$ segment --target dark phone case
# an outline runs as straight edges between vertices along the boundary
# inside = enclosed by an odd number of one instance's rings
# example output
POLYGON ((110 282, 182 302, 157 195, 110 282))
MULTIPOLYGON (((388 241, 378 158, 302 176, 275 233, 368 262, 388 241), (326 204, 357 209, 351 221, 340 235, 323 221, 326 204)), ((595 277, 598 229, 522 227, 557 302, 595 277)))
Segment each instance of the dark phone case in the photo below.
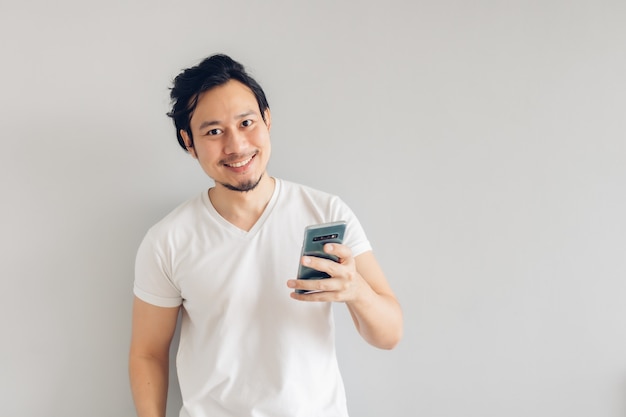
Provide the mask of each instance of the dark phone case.
MULTIPOLYGON (((338 261, 337 257, 328 254, 323 251, 323 246, 328 243, 337 243, 342 244, 346 226, 345 220, 336 222, 314 225, 309 226, 305 228, 303 244, 301 252, 301 256, 313 256, 332 260, 336 262, 338 261)), ((304 266, 300 263, 298 271, 298 279, 322 279, 331 277, 326 273, 304 266)), ((296 290, 297 293, 306 293, 309 291, 300 290, 296 290)))

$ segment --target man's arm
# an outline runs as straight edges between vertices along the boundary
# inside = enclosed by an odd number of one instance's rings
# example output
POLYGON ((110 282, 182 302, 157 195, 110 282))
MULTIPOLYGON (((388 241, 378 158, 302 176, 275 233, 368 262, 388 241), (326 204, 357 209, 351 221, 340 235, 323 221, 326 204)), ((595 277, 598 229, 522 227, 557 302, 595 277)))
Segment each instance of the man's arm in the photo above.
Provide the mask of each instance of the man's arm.
POLYGON ((367 283, 360 297, 356 297, 353 301, 346 302, 356 327, 363 338, 371 344, 380 348, 391 349, 395 347, 402 337, 403 329, 403 321, 401 308, 386 279, 372 251, 368 251, 355 258, 357 272, 367 283))
POLYGON ((402 336, 403 328, 402 312, 399 304, 388 283, 384 274, 373 253, 369 251, 353 258, 350 250, 346 245, 332 244, 326 244, 324 250, 339 257, 339 263, 316 257, 302 257, 303 264, 314 269, 328 273, 332 278, 316 280, 288 280, 288 287, 306 290, 321 290, 322 292, 307 294, 291 293, 293 298, 304 301, 324 301, 345 302, 351 314, 356 327, 359 332, 366 341, 374 346, 385 349, 391 349, 396 346, 402 336))
POLYGON ((158 307, 145 302, 135 297, 133 306, 132 335, 129 359, 129 369, 132 393, 138 417, 165 417, 168 382, 169 360, 169 348, 175 331, 179 309, 179 307, 171 308, 158 307))

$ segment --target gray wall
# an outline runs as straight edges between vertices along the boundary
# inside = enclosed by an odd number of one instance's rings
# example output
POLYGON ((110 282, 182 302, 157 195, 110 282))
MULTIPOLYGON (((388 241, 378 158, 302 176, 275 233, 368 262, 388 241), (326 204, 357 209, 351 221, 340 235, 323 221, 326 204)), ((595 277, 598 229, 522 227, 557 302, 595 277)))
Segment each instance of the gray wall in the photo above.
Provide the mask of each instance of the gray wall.
MULTIPOLYGON (((214 52, 226 52, 243 62, 266 89, 273 112, 271 174, 342 195, 360 217, 405 311, 407 333, 399 348, 390 352, 377 350, 360 341, 342 305, 337 305, 339 353, 353 416, 477 416, 624 416, 626 412, 626 31, 626 4, 622 1, 312 1, 307 4, 276 0, 240 2, 179 1, 89 2, 75 0, 11 2, 0 3, 0 113, 2 197, 0 251, 2 258, 0 416, 131 416, 133 412, 126 371, 134 255, 145 230, 176 205, 211 185, 194 161, 177 148, 167 112, 169 83, 179 70, 214 52)), ((174 385, 170 407, 172 417, 180 401, 174 385)))

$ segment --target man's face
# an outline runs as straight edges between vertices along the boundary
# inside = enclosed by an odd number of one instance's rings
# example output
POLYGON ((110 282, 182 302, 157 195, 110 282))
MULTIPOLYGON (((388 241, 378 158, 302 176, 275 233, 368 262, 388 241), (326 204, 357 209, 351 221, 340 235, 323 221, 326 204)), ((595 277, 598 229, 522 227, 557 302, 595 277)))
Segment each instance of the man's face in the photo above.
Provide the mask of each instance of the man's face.
MULTIPOLYGON (((207 175, 213 179, 218 187, 222 186, 228 189, 238 191, 248 191, 254 188, 265 173, 271 150, 269 131, 271 123, 269 109, 265 115, 266 122, 262 118, 256 98, 250 89, 238 81, 232 80, 201 94, 190 122, 190 127, 193 137, 193 148, 188 148, 192 156, 197 159, 207 175)), ((180 131, 188 147, 192 143, 185 131, 180 131)))

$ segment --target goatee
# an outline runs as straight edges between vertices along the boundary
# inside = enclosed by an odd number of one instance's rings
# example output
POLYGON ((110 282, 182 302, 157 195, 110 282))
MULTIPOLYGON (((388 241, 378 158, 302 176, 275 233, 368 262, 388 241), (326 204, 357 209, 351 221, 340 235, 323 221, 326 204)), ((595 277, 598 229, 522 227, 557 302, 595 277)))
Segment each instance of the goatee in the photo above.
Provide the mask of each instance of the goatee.
POLYGON ((238 184, 240 185, 235 185, 224 183, 219 183, 222 185, 226 188, 232 191, 242 192, 246 192, 254 190, 258 185, 261 181, 263 174, 261 174, 257 181, 248 181, 238 184))

